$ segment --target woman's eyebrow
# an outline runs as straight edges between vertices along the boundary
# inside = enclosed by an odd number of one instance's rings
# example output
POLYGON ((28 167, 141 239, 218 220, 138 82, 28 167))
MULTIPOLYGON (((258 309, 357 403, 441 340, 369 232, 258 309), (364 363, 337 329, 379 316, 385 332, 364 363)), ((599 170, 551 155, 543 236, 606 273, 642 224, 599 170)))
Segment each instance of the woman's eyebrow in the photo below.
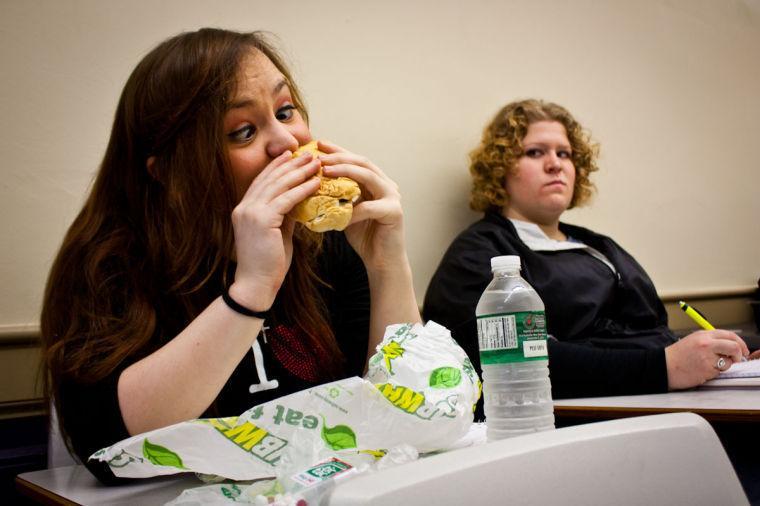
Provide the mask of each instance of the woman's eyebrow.
POLYGON ((536 141, 538 142, 534 142, 524 143, 524 148, 532 147, 545 148, 543 149, 549 148, 553 146, 557 146, 558 148, 571 149, 572 147, 571 145, 563 142, 555 144, 550 142, 536 141))
MULTIPOLYGON (((255 103, 255 99, 251 97, 243 97, 229 103, 228 109, 233 109, 249 107, 255 103)), ((282 77, 275 85, 272 90, 272 95, 274 96, 278 94, 284 87, 288 87, 288 83, 286 79, 282 77)))
POLYGON ((282 89, 284 87, 288 87, 288 83, 286 79, 284 77, 280 80, 279 80, 273 88, 273 90, 272 94, 275 95, 279 93, 282 89))

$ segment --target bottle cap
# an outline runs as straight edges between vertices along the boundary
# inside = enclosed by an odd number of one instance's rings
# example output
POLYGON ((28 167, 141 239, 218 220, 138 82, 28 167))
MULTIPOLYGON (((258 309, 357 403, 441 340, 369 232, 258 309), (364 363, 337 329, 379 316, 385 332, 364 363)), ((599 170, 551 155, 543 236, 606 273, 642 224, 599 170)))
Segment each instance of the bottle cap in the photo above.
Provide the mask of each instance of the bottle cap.
POLYGON ((521 265, 521 260, 519 256, 515 255, 507 255, 503 256, 499 256, 491 258, 491 267, 492 271, 499 269, 505 269, 509 268, 514 269, 520 269, 521 265))

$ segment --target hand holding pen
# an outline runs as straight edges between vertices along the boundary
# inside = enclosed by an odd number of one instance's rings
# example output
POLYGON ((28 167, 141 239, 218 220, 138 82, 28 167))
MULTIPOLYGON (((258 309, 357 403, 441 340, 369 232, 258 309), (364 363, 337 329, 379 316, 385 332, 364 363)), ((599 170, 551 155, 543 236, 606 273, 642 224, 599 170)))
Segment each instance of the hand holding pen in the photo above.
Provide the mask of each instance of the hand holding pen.
MULTIPOLYGON (((702 328, 706 330, 715 330, 715 327, 695 308, 682 301, 679 301, 679 307, 695 322, 702 328)), ((716 368, 721 371, 725 370, 726 361, 724 357, 720 357, 716 363, 716 368)), ((741 361, 747 361, 746 357, 742 355, 741 361)))

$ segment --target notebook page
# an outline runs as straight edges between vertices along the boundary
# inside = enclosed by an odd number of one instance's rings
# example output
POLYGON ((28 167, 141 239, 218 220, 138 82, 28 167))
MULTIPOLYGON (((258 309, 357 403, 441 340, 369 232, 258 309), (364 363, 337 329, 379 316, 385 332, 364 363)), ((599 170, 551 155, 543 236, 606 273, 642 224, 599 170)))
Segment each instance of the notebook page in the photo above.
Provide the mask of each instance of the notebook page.
POLYGON ((727 370, 721 373, 718 377, 718 379, 734 378, 739 378, 760 377, 760 360, 752 360, 744 362, 736 362, 727 370))

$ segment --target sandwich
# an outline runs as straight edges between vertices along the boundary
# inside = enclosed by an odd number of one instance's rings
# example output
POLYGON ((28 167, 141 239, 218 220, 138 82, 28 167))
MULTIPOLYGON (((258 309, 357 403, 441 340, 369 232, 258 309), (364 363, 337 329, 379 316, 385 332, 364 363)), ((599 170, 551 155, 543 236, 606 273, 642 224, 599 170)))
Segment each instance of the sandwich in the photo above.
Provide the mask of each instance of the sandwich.
MULTIPOLYGON (((348 225, 352 217, 353 205, 361 195, 360 188, 354 180, 346 177, 331 178, 322 176, 321 167, 318 176, 320 180, 320 186, 316 193, 308 197, 294 207, 289 216, 312 231, 317 232, 323 232, 331 230, 344 230, 348 225)), ((293 153, 294 157, 306 152, 310 152, 316 157, 321 154, 326 154, 319 151, 317 147, 317 141, 313 141, 300 147, 293 153)))

